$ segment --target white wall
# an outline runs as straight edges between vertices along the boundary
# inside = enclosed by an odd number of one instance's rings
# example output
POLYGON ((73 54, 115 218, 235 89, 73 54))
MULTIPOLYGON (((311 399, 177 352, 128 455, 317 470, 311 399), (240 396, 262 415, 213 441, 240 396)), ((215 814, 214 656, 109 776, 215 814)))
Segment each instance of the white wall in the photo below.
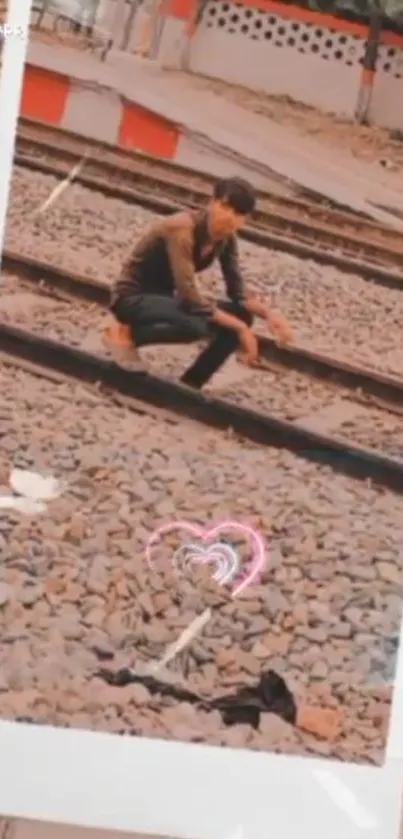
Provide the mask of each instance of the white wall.
POLYGON ((209 3, 201 28, 194 39, 190 65, 192 71, 212 76, 271 94, 287 95, 296 100, 323 110, 333 111, 341 115, 352 116, 355 108, 361 68, 359 62, 363 52, 363 41, 359 38, 306 23, 282 18, 244 6, 235 6, 218 0, 209 3))
MULTIPOLYGON (((309 23, 289 19, 223 0, 210 0, 202 23, 191 45, 189 67, 191 71, 272 95, 286 95, 304 104, 348 118, 354 118, 361 77, 361 62, 365 45, 363 37, 309 23)), ((392 128, 403 128, 403 48, 381 46, 370 119, 376 124, 392 128)), ((179 67, 184 24, 171 20, 167 25, 162 41, 159 57, 165 67, 179 67)))
POLYGON ((122 99, 116 91, 101 89, 92 89, 78 81, 71 85, 61 125, 64 129, 75 132, 88 137, 113 144, 117 142, 119 128, 122 117, 122 99))
POLYGON ((301 54, 295 49, 254 41, 238 34, 230 35, 213 29, 200 34, 193 47, 190 65, 192 72, 199 73, 274 95, 286 95, 295 100, 326 111, 333 111, 339 114, 352 117, 355 109, 360 73, 360 69, 357 65, 350 67, 330 61, 326 62, 312 54, 301 54), (207 38, 209 42, 208 51, 206 47, 207 38))

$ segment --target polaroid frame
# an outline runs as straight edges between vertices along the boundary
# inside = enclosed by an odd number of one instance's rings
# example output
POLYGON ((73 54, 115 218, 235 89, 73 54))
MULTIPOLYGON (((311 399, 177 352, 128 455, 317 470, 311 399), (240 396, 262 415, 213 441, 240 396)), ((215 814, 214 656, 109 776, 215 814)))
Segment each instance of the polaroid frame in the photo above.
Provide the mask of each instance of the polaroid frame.
MULTIPOLYGON (((403 626, 402 620, 385 765, 379 768, 326 760, 274 755, 231 749, 63 729, 0 721, 0 812, 6 816, 82 826, 127 831, 181 839, 283 839, 305 839, 362 839, 399 839, 403 781, 403 626)), ((4 43, 0 93, 0 112, 1 116, 0 153, 3 166, 0 177, 0 242, 2 246, 20 96, 28 38, 10 36, 4 43)), ((28 34, 31 0, 9 0, 8 24, 13 28, 22 27, 28 34)))

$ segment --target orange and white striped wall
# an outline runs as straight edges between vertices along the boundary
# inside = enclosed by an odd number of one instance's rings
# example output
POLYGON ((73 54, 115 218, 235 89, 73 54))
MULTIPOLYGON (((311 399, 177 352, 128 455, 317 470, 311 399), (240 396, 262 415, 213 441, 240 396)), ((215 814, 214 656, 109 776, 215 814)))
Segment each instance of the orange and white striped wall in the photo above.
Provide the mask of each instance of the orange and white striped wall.
POLYGON ((146 110, 126 100, 115 90, 95 87, 61 73, 34 65, 27 64, 25 69, 20 109, 20 115, 37 120, 113 144, 140 149, 149 154, 176 160, 180 139, 180 131, 174 124, 163 117, 146 110))
MULTIPOLYGON (((230 153, 205 146, 202 141, 171 120, 128 100, 116 90, 106 86, 70 76, 66 73, 28 62, 25 67, 20 109, 21 116, 59 127, 98 140, 125 148, 139 150, 149 155, 169 159, 185 166, 218 176, 233 175, 234 161, 230 153)), ((269 188, 270 183, 264 174, 237 160, 237 172, 255 183, 256 187, 269 188)))
POLYGON ((362 65, 368 32, 368 27, 273 0, 244 0, 240 3, 233 0, 207 0, 201 23, 193 33, 191 24, 197 0, 160 0, 166 20, 158 57, 164 67, 181 68, 185 56, 186 70, 271 95, 284 95, 309 106, 350 118, 356 115, 361 88, 371 86, 371 98, 368 116, 376 125, 403 130, 403 109, 398 107, 403 95, 403 36, 382 32, 376 71, 369 75, 362 65))

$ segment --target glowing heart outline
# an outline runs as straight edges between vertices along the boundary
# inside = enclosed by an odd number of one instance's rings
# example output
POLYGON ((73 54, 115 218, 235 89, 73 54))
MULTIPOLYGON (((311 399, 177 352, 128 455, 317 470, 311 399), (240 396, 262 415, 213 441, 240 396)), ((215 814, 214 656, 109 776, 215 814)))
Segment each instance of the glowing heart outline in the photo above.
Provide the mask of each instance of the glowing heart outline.
POLYGON ((186 533, 204 543, 218 539, 220 534, 231 529, 236 531, 244 537, 248 537, 254 546, 254 551, 250 565, 249 571, 246 575, 232 591, 232 597, 236 597, 254 581, 264 566, 266 559, 266 546, 260 533, 250 526, 231 520, 224 521, 209 528, 200 526, 183 520, 170 522, 155 529, 149 538, 146 547, 146 559, 150 569, 154 570, 152 559, 152 549, 156 542, 160 541, 162 537, 170 533, 181 531, 186 533))
POLYGON ((178 548, 174 553, 172 557, 172 565, 176 570, 179 564, 179 560, 182 554, 188 553, 189 555, 185 562, 189 566, 196 564, 203 565, 216 563, 217 567, 211 578, 220 585, 224 585, 228 583, 240 573, 240 562, 238 554, 230 545, 223 543, 215 543, 208 546, 207 550, 203 548, 197 543, 187 543, 178 548), (226 566, 225 563, 225 554, 226 556, 226 566))

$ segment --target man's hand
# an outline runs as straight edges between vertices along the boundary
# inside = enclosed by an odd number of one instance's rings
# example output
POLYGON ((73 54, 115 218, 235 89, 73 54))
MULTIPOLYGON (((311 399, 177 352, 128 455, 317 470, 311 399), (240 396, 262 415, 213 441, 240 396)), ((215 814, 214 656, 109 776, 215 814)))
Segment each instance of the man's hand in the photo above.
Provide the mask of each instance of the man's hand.
POLYGON ((267 324, 271 332, 273 333, 279 344, 288 344, 292 343, 293 337, 291 328, 285 318, 280 313, 273 310, 267 314, 266 319, 267 324))
POLYGON ((240 362, 250 366, 256 365, 258 362, 259 353, 258 340, 252 331, 248 326, 244 325, 242 329, 238 332, 241 346, 241 352, 237 355, 240 362))
POLYGON ((287 344, 292 342, 292 331, 286 319, 278 312, 270 308, 258 298, 250 296, 245 303, 247 309, 256 316, 265 320, 270 330, 280 344, 287 344))

